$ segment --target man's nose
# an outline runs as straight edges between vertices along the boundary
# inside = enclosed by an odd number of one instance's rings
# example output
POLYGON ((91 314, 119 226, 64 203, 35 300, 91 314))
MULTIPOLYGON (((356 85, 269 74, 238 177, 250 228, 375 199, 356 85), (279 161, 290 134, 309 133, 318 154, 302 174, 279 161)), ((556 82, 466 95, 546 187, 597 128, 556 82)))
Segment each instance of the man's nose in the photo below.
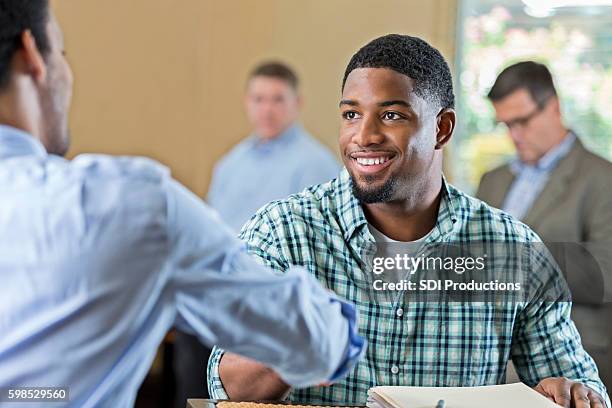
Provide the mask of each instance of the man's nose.
POLYGON ((381 129, 379 122, 376 117, 372 117, 364 116, 363 120, 361 121, 361 125, 358 130, 354 137, 354 142, 360 146, 364 147, 375 144, 380 144, 384 142, 385 137, 381 129))
POLYGON ((517 143, 518 142, 522 141, 523 133, 523 129, 522 129, 518 126, 513 126, 508 128, 509 135, 513 142, 517 143))
POLYGON ((266 101, 260 104, 259 108, 261 113, 268 115, 274 112, 275 108, 274 104, 266 101))

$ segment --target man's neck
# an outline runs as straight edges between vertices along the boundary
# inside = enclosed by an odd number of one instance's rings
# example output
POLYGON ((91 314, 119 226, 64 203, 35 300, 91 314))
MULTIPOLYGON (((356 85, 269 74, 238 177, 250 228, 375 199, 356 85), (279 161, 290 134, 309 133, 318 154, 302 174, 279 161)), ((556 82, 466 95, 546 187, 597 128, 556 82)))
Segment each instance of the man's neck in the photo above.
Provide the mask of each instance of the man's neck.
POLYGON ((568 129, 564 126, 562 124, 556 133, 556 139, 555 137, 554 144, 549 148, 548 152, 552 150, 561 144, 567 137, 569 133, 569 129, 568 129))
POLYGON ((263 137, 259 132, 255 131, 255 135, 257 135, 257 140, 259 144, 265 144, 279 139, 286 135, 295 125, 295 123, 291 123, 278 133, 272 136, 263 137))
POLYGON ((363 206, 364 212, 369 223, 388 237, 394 240, 405 242, 415 241, 428 234, 434 227, 436 223, 441 196, 442 182, 440 176, 440 180, 425 191, 408 199, 382 203, 366 204, 363 206))
POLYGON ((0 95, 0 124, 18 129, 30 134, 39 140, 39 128, 36 124, 37 120, 31 120, 32 117, 32 113, 39 113, 36 111, 28 110, 27 107, 28 106, 24 98, 19 97, 15 92, 8 91, 0 95))
POLYGON ((539 156, 536 160, 528 162, 522 162, 525 164, 532 166, 537 166, 538 164, 545 156, 556 148, 568 137, 570 130, 565 127, 561 125, 555 134, 556 137, 554 138, 553 142, 545 152, 539 156))

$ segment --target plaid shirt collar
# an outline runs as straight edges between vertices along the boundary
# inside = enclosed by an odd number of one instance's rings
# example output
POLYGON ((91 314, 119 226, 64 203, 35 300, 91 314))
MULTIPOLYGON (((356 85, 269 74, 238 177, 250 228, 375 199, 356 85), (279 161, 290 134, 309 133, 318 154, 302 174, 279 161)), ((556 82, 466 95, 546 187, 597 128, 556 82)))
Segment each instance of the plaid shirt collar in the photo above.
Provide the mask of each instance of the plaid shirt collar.
MULTIPOLYGON (((339 222, 342 229, 344 238, 346 242, 350 242, 354 239, 364 240, 373 243, 375 242, 374 238, 367 227, 368 222, 366 218, 361 204, 353 193, 353 186, 351 177, 345 167, 336 181, 337 185, 336 188, 339 222)), ((436 224, 433 231, 426 240, 426 243, 446 241, 458 227, 458 219, 454 201, 458 198, 459 192, 455 188, 448 184, 443 175, 442 190, 442 196, 440 202, 436 224)))

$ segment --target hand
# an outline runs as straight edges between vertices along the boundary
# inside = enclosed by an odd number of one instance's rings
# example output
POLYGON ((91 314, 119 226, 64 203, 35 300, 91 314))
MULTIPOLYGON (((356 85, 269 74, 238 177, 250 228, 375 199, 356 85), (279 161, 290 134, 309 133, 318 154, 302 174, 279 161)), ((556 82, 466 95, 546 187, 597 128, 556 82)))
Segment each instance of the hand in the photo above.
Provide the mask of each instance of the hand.
POLYGON ((606 408, 603 398, 595 391, 580 383, 569 380, 563 377, 557 378, 547 378, 541 381, 534 389, 549 399, 565 408, 606 408))

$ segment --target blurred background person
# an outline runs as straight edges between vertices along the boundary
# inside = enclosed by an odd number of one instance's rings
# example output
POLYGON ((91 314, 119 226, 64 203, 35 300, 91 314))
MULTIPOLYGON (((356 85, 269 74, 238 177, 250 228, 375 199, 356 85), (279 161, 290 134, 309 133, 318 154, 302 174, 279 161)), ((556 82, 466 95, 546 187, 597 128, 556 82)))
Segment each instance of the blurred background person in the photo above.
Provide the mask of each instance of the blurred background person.
POLYGON ((311 185, 323 183, 336 177, 339 172, 340 166, 329 150, 316 140, 297 122, 302 103, 298 90, 299 81, 293 70, 281 62, 264 62, 253 70, 248 79, 245 98, 245 107, 248 118, 253 128, 253 133, 221 159, 215 167, 208 196, 208 203, 218 210, 224 220, 237 231, 261 207, 272 200, 279 199, 298 192, 311 185))
POLYGON ((590 254, 577 243, 604 243, 612 241, 612 163, 586 149, 578 136, 564 124, 559 101, 551 74, 545 65, 530 61, 524 61, 509 66, 500 73, 487 96, 493 104, 497 121, 506 125, 517 154, 512 161, 484 174, 478 189, 477 196, 491 205, 500 208, 521 220, 535 230, 549 247, 567 276, 574 300, 573 318, 581 334, 584 346, 597 362, 601 377, 609 389, 612 385, 612 309, 607 303, 603 285, 608 279, 602 274, 610 274, 605 267, 610 250, 606 248, 604 253, 590 254))
MULTIPOLYGON (((293 70, 281 62, 264 62, 254 69, 248 79, 244 104, 249 121, 253 127, 253 133, 245 140, 233 148, 215 167, 208 196, 208 203, 216 209, 224 220, 238 232, 244 223, 261 207, 268 202, 299 192, 310 185, 323 183, 336 177, 341 167, 330 151, 314 138, 297 122, 302 103, 298 90, 299 80, 293 70)), ((194 336, 178 331, 175 337, 174 364, 177 380, 177 407, 188 397, 207 397, 206 380, 206 364, 211 350, 205 346, 194 336)))

